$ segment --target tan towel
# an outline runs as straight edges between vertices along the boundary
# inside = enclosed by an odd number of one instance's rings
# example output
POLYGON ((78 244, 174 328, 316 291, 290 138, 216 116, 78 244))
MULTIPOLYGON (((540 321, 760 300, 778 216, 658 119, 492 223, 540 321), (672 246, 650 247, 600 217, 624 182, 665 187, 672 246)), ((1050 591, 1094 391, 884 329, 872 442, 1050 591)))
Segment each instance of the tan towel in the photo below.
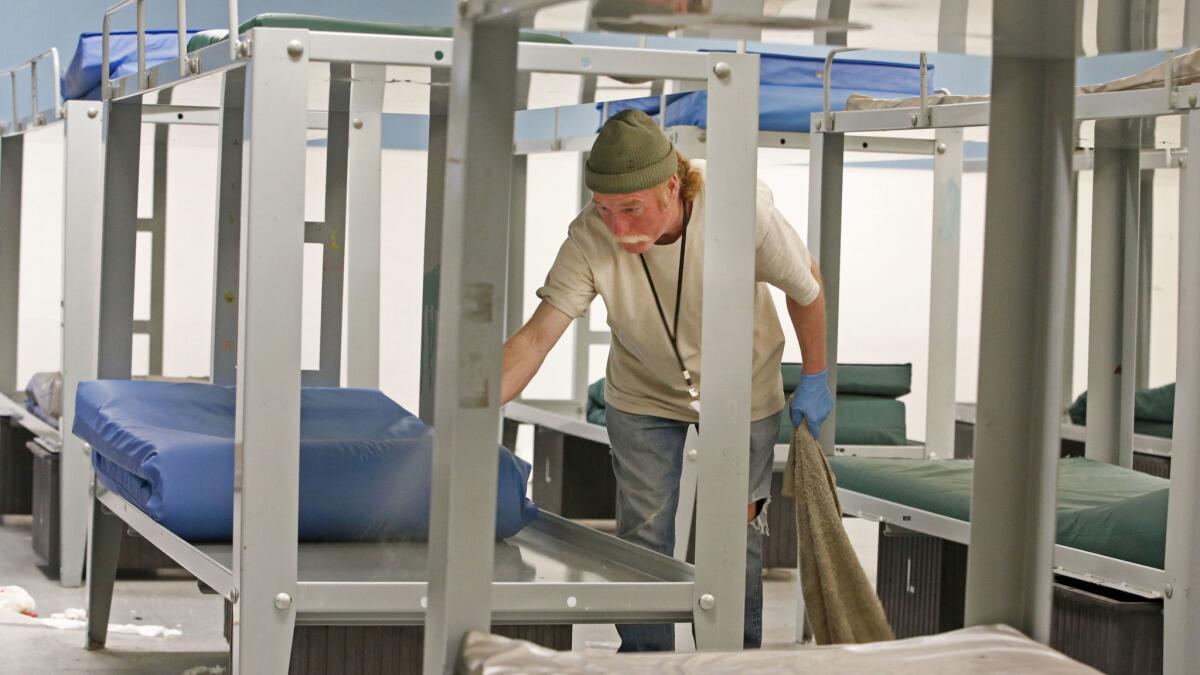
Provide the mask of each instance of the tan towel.
POLYGON ((818 644, 861 643, 895 639, 881 604, 860 564, 843 526, 841 509, 836 495, 835 480, 819 444, 813 438, 804 424, 795 429, 783 481, 783 495, 795 497, 801 583, 810 623, 818 644))

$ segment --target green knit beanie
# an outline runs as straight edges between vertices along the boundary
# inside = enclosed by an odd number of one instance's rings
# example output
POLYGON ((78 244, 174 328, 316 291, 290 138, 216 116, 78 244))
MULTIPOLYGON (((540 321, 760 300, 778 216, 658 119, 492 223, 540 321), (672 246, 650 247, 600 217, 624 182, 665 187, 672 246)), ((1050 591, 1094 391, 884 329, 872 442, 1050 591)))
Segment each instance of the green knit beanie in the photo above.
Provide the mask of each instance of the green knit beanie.
POLYGON ((593 146, 585 167, 585 183, 592 192, 611 194, 622 194, 635 192, 656 186, 676 174, 677 162, 674 146, 651 118, 642 111, 627 109, 614 114, 603 126, 593 146))

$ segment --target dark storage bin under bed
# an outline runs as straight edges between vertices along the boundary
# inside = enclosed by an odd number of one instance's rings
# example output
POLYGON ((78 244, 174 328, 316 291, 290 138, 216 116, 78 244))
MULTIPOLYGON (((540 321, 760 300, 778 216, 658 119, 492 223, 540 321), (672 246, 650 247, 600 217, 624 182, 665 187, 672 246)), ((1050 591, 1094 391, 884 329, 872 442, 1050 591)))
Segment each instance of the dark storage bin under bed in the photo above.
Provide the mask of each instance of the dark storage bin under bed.
MULTIPOLYGON (((32 546, 34 551, 46 564, 49 569, 56 573, 61 563, 60 536, 61 516, 60 493, 61 459, 59 454, 35 440, 28 443, 26 455, 32 461, 33 485, 32 505, 33 517, 32 546)), ((182 568, 152 544, 126 526, 122 539, 118 573, 128 576, 140 576, 168 570, 175 574, 183 573, 182 568)))
POLYGON ((33 434, 17 422, 16 418, 8 415, 0 416, 0 515, 28 515, 32 513, 32 488, 33 474, 32 459, 25 445, 33 439, 33 434))
MULTIPOLYGON (((1147 599, 1117 590, 1064 577, 1055 577, 1050 647, 1110 675, 1144 675, 1162 672, 1163 622, 1161 600, 1147 599)), ((882 525, 879 538, 877 591, 897 639, 931 634, 962 628, 968 546, 919 533, 882 525)))
MULTIPOLYGON (((422 667, 424 640, 424 627, 419 625, 297 625, 294 632, 288 675, 357 675, 363 673, 418 673, 422 667)), ((490 632, 498 635, 525 640, 559 651, 569 651, 572 646, 572 626, 568 624, 543 625, 493 625, 490 632)), ((231 640, 232 605, 225 600, 225 638, 231 640)))

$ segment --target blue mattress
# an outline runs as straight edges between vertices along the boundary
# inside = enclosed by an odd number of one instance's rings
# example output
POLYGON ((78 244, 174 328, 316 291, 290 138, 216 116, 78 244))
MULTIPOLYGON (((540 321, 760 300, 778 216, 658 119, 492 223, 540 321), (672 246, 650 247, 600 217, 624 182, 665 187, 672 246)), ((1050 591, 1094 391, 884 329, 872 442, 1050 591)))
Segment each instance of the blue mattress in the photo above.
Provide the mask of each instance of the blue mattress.
MULTIPOLYGON (((118 380, 79 383, 73 432, 92 446, 93 461, 99 481, 185 540, 199 542, 232 539, 235 393, 232 388, 206 384, 118 380)), ((377 390, 304 387, 301 395, 299 535, 302 541, 423 540, 428 537, 432 456, 432 428, 377 390)), ((537 517, 537 507, 525 497, 530 466, 503 448, 498 449, 499 472, 496 527, 497 538, 511 537, 537 517)))
MULTIPOLYGON (((100 97, 102 58, 102 33, 82 33, 80 37, 74 54, 62 76, 62 95, 65 100, 83 99, 97 101, 100 97)), ((137 32, 110 32, 110 77, 115 79, 136 73, 138 65, 137 54, 137 32)), ((178 54, 178 39, 176 30, 147 30, 146 35, 146 66, 149 68, 177 58, 178 54)), ((198 31, 188 31, 189 36, 198 31)))
MULTIPOLYGON (((760 62, 760 101, 759 128, 765 131, 810 132, 810 114, 823 111, 823 82, 824 58, 784 55, 762 54, 760 62)), ((896 98, 920 95, 919 66, 911 64, 848 60, 838 60, 832 65, 830 102, 832 110, 843 110, 850 94, 860 94, 883 98, 896 98)), ((707 126, 707 91, 695 91, 668 95, 666 126, 707 126)), ((648 97, 608 102, 609 115, 631 107, 655 116, 660 113, 660 97, 648 97)), ((928 70, 928 90, 933 91, 933 67, 928 70)))

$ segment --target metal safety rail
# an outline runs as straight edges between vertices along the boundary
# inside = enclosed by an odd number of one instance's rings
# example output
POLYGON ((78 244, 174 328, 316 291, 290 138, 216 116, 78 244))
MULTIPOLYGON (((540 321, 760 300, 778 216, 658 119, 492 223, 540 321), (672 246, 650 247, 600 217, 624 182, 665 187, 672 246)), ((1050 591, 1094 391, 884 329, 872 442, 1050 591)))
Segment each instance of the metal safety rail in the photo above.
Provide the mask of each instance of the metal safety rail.
MULTIPOLYGON (((140 88, 147 88, 152 81, 146 67, 145 26, 145 0, 122 0, 106 10, 103 16, 102 27, 102 72, 101 91, 103 100, 109 98, 111 93, 110 62, 110 47, 111 21, 114 14, 132 5, 136 5, 136 24, 138 59, 137 81, 140 88)), ((187 29, 186 0, 176 0, 176 15, 178 54, 177 65, 179 75, 184 77, 188 74, 191 63, 186 57, 188 41, 187 29)), ((229 35, 228 50, 231 59, 236 59, 245 48, 238 37, 238 0, 228 0, 227 13, 229 35)))
MULTIPOLYGON (((926 93, 918 106, 890 108, 834 111, 827 106, 821 113, 812 113, 813 128, 816 132, 859 133, 899 131, 919 128, 960 128, 989 126, 992 101, 982 100, 959 103, 929 104, 926 93)), ((1093 93, 1076 93, 1074 101, 1075 119, 1079 121, 1141 118, 1187 114, 1200 106, 1200 85, 1176 85, 1173 74, 1174 52, 1164 52, 1164 82, 1162 87, 1093 93)), ((926 54, 921 52, 922 72, 927 68, 926 54)))
POLYGON ((23 132, 31 128, 43 126, 62 118, 62 105, 63 103, 59 75, 61 71, 57 48, 51 48, 16 66, 0 71, 0 80, 9 79, 11 98, 11 118, 6 122, 0 121, 0 137, 23 132), (49 59, 52 70, 52 107, 44 109, 39 107, 39 63, 49 59), (17 73, 28 69, 30 80, 30 93, 29 115, 22 118, 19 108, 19 95, 17 81, 17 73))
MULTIPOLYGON (((1164 598, 1166 608, 1164 654, 1166 664, 1185 664, 1196 647, 1186 636, 1188 616, 1200 616, 1198 596, 1177 591, 1200 580, 1200 559, 1188 554, 1197 532, 1191 516, 1200 510, 1200 462, 1192 449, 1200 445, 1200 431, 1194 411, 1200 403, 1200 301, 1193 286, 1200 271, 1195 220, 1200 209, 1200 168, 1178 158, 1180 149, 1150 163, 1180 168, 1179 319, 1176 411, 1164 571, 1054 545, 1054 475, 1049 458, 1056 462, 1062 436, 1063 367, 1070 278, 1070 171, 1081 162, 1065 124, 1088 120, 1122 120, 1180 116, 1185 120, 1183 148, 1200 147, 1200 85, 1175 86, 1170 53, 1164 61, 1164 84, 1157 88, 1097 93, 1076 93, 1070 70, 1046 70, 1038 79, 1014 69, 1004 74, 1015 82, 1053 78, 1057 98, 1045 100, 1057 127, 1051 132, 1013 110, 1013 100, 989 100, 928 106, 927 115, 919 106, 815 113, 812 123, 823 122, 812 158, 810 178, 810 240, 830 243, 820 249, 825 261, 840 255, 843 140, 849 132, 882 132, 929 128, 946 130, 990 126, 990 134, 1005 134, 1011 148, 998 152, 990 145, 987 237, 985 241, 984 336, 981 352, 974 498, 970 525, 860 494, 842 491, 845 512, 972 544, 968 579, 987 580, 989 590, 968 588, 968 625, 981 615, 1024 593, 1031 606, 1048 606, 1049 586, 1021 574, 1053 571, 1164 598), (1018 570, 1008 555, 1047 561, 1044 570, 1018 570), (1009 495, 1014 485, 1049 487, 1015 502, 1009 495), (1027 210, 1037 211, 1039 239, 1024 232, 1027 210), (1050 134, 1046 146, 1028 148, 1033 132, 1050 134), (1018 306, 1027 330, 1010 322, 1018 306), (1014 174, 1017 159, 1026 175, 1018 181, 1014 174), (1036 156, 1014 155, 1017 145, 1036 156), (1014 129, 1019 118, 1031 126, 1014 129), (1003 237, 992 232, 1003 225, 1003 237), (998 171, 1003 183, 991 179, 998 171)), ((1134 448, 1132 425, 1094 433, 1106 416, 1089 414, 1088 457, 1124 464, 1134 448), (1093 445, 1125 448, 1127 453, 1094 456, 1093 445)), ((1141 171, 1145 153, 1136 146, 1118 151, 1104 146, 1081 160, 1096 170, 1141 171)), ((1123 274, 1092 271, 1092 304, 1112 302, 1104 276, 1115 276, 1117 286, 1131 278, 1128 263, 1123 274)), ((1089 339, 1104 341, 1121 327, 1093 325, 1089 339)), ((1137 245, 1119 225, 1106 221, 1092 230, 1111 230, 1137 245)), ((1046 624, 1030 623, 1032 633, 1041 640, 1046 624)), ((1095 383, 1097 360, 1090 362, 1089 381, 1095 383)), ((1096 208, 1094 218, 1120 218, 1096 208)), ((836 293, 826 297, 836 317, 836 293)), ((1103 362, 1103 374, 1111 378, 1112 366, 1103 362)), ((1123 308, 1127 322, 1137 306, 1123 308)), ((1120 384, 1132 392, 1132 376, 1120 384)), ((1132 397, 1122 413, 1132 416, 1132 397)), ((836 319, 829 328, 836 336, 836 319)))
MULTIPOLYGON (((710 82, 710 157, 736 169, 738 177, 753 176, 755 115, 747 116, 745 100, 757 100, 757 57, 527 43, 475 52, 455 40, 255 27, 242 36, 230 35, 243 49, 214 44, 186 56, 187 68, 169 62, 111 82, 107 99, 104 204, 105 253, 97 280, 101 300, 98 377, 129 378, 128 234, 128 214, 137 205, 136 146, 143 95, 200 78, 224 73, 217 278, 235 280, 235 314, 214 331, 214 351, 227 339, 236 339, 235 358, 220 366, 238 387, 234 543, 220 550, 179 541, 116 494, 98 488, 92 511, 89 638, 93 646, 103 645, 112 591, 111 565, 115 533, 128 523, 234 603, 233 665, 236 672, 282 672, 286 667, 295 622, 425 621, 428 635, 439 635, 436 618, 445 609, 447 580, 452 578, 453 604, 493 597, 496 617, 522 621, 677 621, 712 611, 718 597, 728 613, 739 603, 744 576, 711 547, 738 551, 743 526, 731 530, 713 516, 737 522, 745 513, 699 511, 699 570, 708 569, 706 578, 693 577, 693 567, 547 515, 508 543, 560 571, 562 584, 492 581, 462 567, 501 558, 503 547, 489 537, 467 543, 472 527, 445 526, 446 495, 471 512, 473 523, 491 522, 496 467, 467 459, 476 447, 496 447, 496 388, 474 389, 480 361, 457 359, 461 352, 487 349, 477 332, 499 327, 505 262, 493 252, 504 248, 506 200, 463 199, 463 177, 445 179, 445 220, 433 223, 425 238, 442 242, 434 424, 441 432, 435 435, 433 524, 425 577, 412 582, 367 578, 331 580, 310 574, 310 545, 297 545, 300 272, 305 184, 301 171, 278 172, 279 165, 304 166, 309 63, 328 63, 348 91, 331 86, 331 97, 345 96, 329 115, 330 137, 346 128, 349 144, 372 143, 377 181, 382 90, 386 65, 494 69, 491 93, 472 96, 470 105, 449 108, 449 137, 458 138, 468 108, 470 123, 489 130, 471 138, 489 139, 486 151, 449 143, 446 170, 487 171, 492 191, 512 160, 513 89, 505 83, 519 71, 701 80, 710 82), (726 586, 739 588, 736 600, 710 586, 724 575, 726 586), (471 260, 465 288, 457 264, 471 260)), ((713 188, 732 223, 752 216, 753 182, 732 180, 713 188)), ((708 504, 746 502, 745 494, 710 480, 708 504)), ((352 233, 347 267, 378 265, 378 250, 356 249, 352 233)), ((722 462, 737 465, 736 443, 707 453, 710 473, 722 462)), ((353 209, 379 201, 376 194, 343 202, 351 230, 360 221, 353 209)), ((349 545, 343 561, 370 556, 375 544, 349 545)), ((429 189, 440 195, 443 186, 433 177, 429 189)))

